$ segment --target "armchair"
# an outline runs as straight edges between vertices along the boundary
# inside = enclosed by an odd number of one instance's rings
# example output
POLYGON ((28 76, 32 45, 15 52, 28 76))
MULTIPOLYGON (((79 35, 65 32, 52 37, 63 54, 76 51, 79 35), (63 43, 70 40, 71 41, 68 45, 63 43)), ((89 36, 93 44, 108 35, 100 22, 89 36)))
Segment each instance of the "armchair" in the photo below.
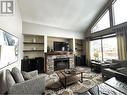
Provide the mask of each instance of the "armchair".
POLYGON ((11 70, 6 70, 6 77, 7 89, 8 87, 7 93, 12 95, 23 94, 28 94, 33 95, 37 94, 38 95, 42 95, 43 92, 44 94, 45 86, 45 76, 43 75, 38 75, 28 80, 25 80, 21 82, 16 83, 18 82, 16 81, 12 72, 9 71, 11 70))

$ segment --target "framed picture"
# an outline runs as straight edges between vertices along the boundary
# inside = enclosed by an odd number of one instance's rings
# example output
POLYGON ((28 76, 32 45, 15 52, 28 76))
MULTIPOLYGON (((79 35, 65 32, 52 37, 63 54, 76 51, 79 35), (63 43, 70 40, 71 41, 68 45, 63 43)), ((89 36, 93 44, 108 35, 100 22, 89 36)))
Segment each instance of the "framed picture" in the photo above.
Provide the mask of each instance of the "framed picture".
POLYGON ((17 37, 9 33, 2 29, 0 29, 0 68, 2 68, 11 64, 17 61, 18 59, 18 49, 19 41, 17 37))

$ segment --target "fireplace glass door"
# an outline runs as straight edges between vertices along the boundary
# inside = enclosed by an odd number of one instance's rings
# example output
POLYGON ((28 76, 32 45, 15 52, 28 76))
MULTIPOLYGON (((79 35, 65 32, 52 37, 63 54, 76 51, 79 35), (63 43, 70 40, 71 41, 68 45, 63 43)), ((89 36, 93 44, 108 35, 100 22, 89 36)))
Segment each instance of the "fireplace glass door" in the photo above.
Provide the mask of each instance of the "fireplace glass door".
POLYGON ((66 69, 69 69, 69 58, 58 58, 54 59, 54 71, 66 69))

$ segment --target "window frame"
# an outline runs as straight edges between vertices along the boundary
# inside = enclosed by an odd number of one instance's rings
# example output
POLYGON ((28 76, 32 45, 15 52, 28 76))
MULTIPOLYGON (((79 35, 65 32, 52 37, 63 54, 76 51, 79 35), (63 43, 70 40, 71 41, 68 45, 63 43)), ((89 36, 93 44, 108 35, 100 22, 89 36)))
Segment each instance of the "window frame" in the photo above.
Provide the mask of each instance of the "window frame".
MULTIPOLYGON (((104 55, 103 51, 104 53, 103 48, 103 39, 111 38, 116 37, 116 34, 110 34, 112 35, 107 36, 109 35, 101 37, 96 39, 92 39, 89 41, 100 40, 101 42, 101 53, 102 51, 101 55, 102 53, 102 58, 100 59, 103 59, 98 61, 104 61, 104 55)), ((90 60, 92 60, 94 59, 91 59, 91 55, 90 58, 90 60)), ((118 48, 118 47, 117 46, 117 48, 118 48)), ((91 51, 90 50, 90 52, 91 52, 91 51)), ((118 54, 118 51, 117 52, 118 54)), ((118 56, 118 55, 117 54, 117 56, 118 56)))
POLYGON ((110 17, 110 9, 108 9, 110 8, 106 9, 106 12, 105 10, 101 16, 100 14, 100 17, 96 20, 94 24, 91 28, 91 33, 94 33, 107 29, 107 28, 99 30, 100 31, 92 31, 92 30, 100 21, 105 15, 109 10, 109 27, 108 28, 112 27, 111 26, 110 17))

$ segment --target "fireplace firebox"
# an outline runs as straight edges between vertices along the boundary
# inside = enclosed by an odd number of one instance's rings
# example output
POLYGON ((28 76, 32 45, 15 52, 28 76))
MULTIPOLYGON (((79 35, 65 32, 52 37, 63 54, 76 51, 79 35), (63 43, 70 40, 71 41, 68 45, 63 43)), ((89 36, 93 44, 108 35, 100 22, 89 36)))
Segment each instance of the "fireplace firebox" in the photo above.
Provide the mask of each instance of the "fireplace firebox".
POLYGON ((69 69, 69 58, 58 58, 54 59, 54 71, 66 69, 69 69))

